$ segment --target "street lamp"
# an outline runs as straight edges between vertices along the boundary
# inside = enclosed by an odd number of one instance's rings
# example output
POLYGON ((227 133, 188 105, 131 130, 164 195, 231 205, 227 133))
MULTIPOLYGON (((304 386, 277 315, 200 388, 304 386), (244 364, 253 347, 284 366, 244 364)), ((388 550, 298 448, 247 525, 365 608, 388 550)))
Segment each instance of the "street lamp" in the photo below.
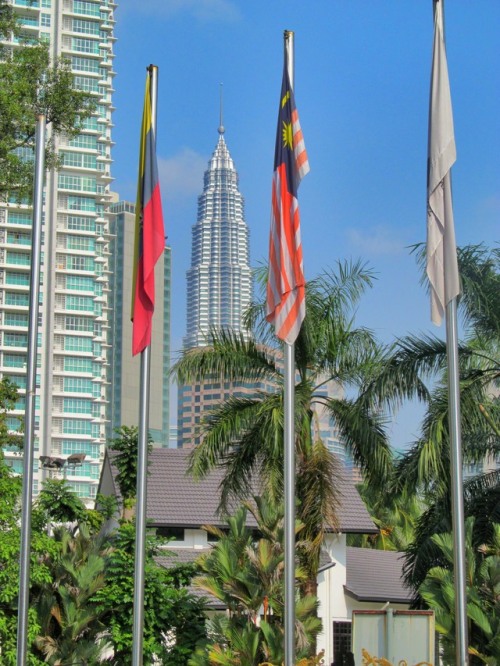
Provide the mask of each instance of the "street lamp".
POLYGON ((66 459, 58 457, 48 456, 40 456, 39 459, 43 468, 46 469, 58 471, 63 470, 63 478, 66 479, 67 468, 70 467, 74 469, 82 465, 87 455, 83 453, 70 454, 66 459))

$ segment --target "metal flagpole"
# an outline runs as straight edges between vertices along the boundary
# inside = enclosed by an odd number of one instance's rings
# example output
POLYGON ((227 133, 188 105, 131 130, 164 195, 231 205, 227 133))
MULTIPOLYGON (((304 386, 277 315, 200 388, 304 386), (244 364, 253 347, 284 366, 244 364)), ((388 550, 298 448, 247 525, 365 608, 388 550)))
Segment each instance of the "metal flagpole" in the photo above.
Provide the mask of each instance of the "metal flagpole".
MULTIPOLYGON (((285 600, 284 615, 284 632, 285 666, 295 666, 295 660, 295 460, 294 405, 295 372, 294 353, 295 345, 284 342, 284 483, 285 495, 284 556, 285 560, 284 579, 284 596, 285 600)), ((288 70, 292 91, 294 84, 294 33, 290 31, 284 31, 284 55, 288 70)))
MULTIPOLYGON (((466 571, 463 484, 463 475, 461 441, 459 373, 458 354, 457 299, 455 295, 446 305, 446 338, 448 373, 448 406, 451 490, 452 510, 452 525, 454 545, 455 626, 456 646, 456 666, 468 666, 468 638, 466 592, 466 571)), ((444 211, 452 211, 451 176, 449 170, 445 175, 443 181, 444 211)), ((443 45, 445 41, 444 26, 444 0, 433 0, 434 18, 436 18, 437 2, 441 2, 442 33, 443 45)), ((444 279, 446 288, 447 273, 446 253, 444 254, 444 279)))
POLYGON ((37 339, 41 253, 41 239, 43 196, 46 116, 41 114, 37 116, 35 142, 35 161, 31 255, 29 312, 28 335, 27 371, 24 447, 22 502, 19 589, 17 636, 17 666, 24 666, 27 662, 27 634, 29 599, 30 553, 31 532, 34 440, 37 346, 37 339))
POLYGON ((448 391, 451 468, 452 518, 454 549, 455 616, 456 634, 456 666, 468 666, 468 635, 466 601, 466 573, 463 484, 461 440, 459 375, 458 364, 457 307, 457 301, 455 297, 446 305, 446 331, 448 374, 448 391))
MULTIPOLYGON (((147 467, 150 387, 150 355, 151 349, 148 345, 141 353, 139 421, 138 443, 137 486, 136 522, 134 593, 133 633, 132 658, 132 666, 142 666, 143 660, 144 597, 145 569, 146 514, 147 494, 147 467)), ((148 69, 150 78, 151 112, 151 128, 156 138, 157 107, 158 66, 150 65, 148 69)))

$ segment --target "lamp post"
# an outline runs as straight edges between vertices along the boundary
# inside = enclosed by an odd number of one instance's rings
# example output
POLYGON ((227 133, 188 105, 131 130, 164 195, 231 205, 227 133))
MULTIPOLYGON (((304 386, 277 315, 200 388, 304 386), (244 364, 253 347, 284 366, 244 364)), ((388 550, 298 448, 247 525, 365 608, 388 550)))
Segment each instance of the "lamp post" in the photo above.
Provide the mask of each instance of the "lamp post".
POLYGON ((63 470, 63 479, 66 480, 68 467, 75 469, 80 466, 82 466, 87 454, 83 453, 70 454, 66 459, 58 457, 48 456, 43 455, 39 457, 40 462, 43 468, 46 469, 58 471, 63 470))

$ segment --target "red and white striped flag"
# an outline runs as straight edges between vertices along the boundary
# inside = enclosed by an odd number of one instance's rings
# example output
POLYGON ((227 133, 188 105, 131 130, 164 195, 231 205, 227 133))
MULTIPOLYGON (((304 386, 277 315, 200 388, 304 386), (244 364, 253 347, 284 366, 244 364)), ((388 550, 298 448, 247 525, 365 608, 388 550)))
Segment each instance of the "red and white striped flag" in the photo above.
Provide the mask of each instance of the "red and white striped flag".
POLYGON ((294 344, 305 316, 305 285, 300 228, 300 217, 297 196, 297 192, 301 179, 309 172, 309 165, 286 62, 285 61, 279 112, 272 189, 272 201, 266 317, 268 321, 274 324, 277 337, 290 344, 294 344))

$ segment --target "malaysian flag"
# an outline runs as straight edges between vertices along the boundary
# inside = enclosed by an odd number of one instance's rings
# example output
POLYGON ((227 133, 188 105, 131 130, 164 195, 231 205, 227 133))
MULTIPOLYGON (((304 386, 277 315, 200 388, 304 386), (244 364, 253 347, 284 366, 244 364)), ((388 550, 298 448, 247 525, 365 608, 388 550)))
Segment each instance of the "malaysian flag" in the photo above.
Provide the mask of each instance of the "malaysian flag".
POLYGON ((282 85, 278 121, 272 189, 272 202, 266 315, 269 322, 274 323, 276 335, 289 344, 293 344, 297 338, 305 313, 305 287, 300 230, 300 219, 297 192, 302 177, 308 173, 309 165, 286 62, 285 63, 282 85))

